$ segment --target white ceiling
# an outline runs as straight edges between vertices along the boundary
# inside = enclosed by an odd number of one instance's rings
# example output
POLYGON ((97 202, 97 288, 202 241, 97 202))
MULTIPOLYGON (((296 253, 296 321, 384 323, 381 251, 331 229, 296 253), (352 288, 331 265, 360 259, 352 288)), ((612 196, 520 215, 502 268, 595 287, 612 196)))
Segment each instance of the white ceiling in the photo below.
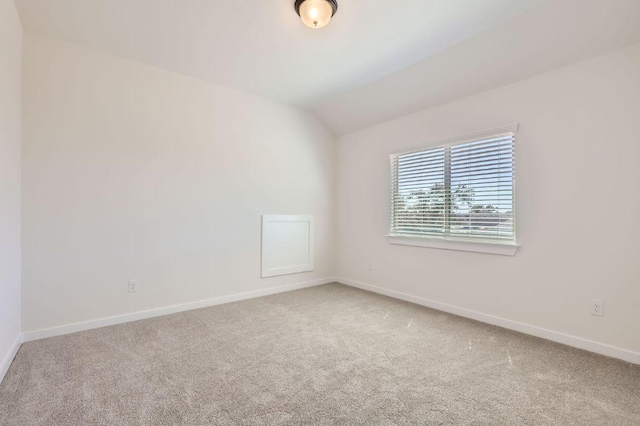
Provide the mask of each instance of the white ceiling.
POLYGON ((26 30, 73 42, 191 76, 302 106, 309 105, 330 94, 335 94, 367 84, 440 51, 527 10, 540 0, 339 0, 339 10, 330 25, 320 30, 310 29, 303 25, 293 8, 294 0, 15 0, 26 30))
POLYGON ((313 30, 302 25, 293 9, 294 0, 15 0, 25 30, 61 39, 201 79, 242 90, 313 110, 338 135, 427 107, 494 87, 566 64, 640 39, 639 0, 339 0, 339 12, 325 29, 313 30))
POLYGON ((337 135, 345 134, 428 108, 492 89, 633 44, 640 43, 640 0, 555 0, 543 7, 520 16, 455 46, 364 87, 329 97, 309 107, 337 135))

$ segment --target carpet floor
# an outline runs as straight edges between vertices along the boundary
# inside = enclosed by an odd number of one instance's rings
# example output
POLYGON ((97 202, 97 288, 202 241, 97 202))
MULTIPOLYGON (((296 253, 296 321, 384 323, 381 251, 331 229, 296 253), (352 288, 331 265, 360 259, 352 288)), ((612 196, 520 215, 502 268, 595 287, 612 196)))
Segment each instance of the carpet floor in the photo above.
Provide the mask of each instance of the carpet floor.
POLYGON ((23 344, 0 388, 0 425, 426 425, 640 425, 640 366, 634 365, 345 286, 332 284, 23 344))

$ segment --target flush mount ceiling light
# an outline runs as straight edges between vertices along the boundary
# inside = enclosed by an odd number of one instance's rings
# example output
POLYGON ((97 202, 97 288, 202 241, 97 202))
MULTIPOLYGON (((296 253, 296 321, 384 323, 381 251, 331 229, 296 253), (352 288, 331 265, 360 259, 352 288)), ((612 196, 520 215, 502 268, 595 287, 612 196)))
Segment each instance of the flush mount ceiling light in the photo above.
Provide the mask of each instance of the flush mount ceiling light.
POLYGON ((296 0, 294 7, 296 11, 306 25, 311 28, 321 28, 328 24, 337 11, 338 7, 337 0, 296 0))

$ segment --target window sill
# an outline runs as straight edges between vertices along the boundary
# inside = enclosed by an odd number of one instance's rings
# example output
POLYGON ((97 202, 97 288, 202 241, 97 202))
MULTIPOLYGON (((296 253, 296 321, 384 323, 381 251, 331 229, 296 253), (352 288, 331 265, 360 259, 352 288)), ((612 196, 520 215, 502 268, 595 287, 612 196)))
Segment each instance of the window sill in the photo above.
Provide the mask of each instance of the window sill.
POLYGON ((491 254, 509 256, 514 256, 519 248, 518 244, 508 243, 482 242, 472 241, 456 240, 434 237, 413 236, 401 235, 387 235, 388 240, 392 244, 414 246, 441 249, 491 254))

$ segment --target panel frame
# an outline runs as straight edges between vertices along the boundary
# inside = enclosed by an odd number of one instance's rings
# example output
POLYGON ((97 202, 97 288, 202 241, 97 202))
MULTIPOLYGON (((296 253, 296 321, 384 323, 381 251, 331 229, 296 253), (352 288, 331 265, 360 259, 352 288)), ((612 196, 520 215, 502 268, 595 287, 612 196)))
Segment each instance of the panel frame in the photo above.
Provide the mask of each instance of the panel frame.
POLYGON ((261 242, 261 277, 266 278, 307 272, 311 272, 315 270, 315 223, 313 215, 265 215, 262 215, 261 242), (307 255, 309 260, 307 264, 297 265, 284 265, 277 267, 269 267, 265 254, 271 244, 266 235, 266 230, 270 223, 293 223, 308 223, 309 234, 308 235, 307 255))

